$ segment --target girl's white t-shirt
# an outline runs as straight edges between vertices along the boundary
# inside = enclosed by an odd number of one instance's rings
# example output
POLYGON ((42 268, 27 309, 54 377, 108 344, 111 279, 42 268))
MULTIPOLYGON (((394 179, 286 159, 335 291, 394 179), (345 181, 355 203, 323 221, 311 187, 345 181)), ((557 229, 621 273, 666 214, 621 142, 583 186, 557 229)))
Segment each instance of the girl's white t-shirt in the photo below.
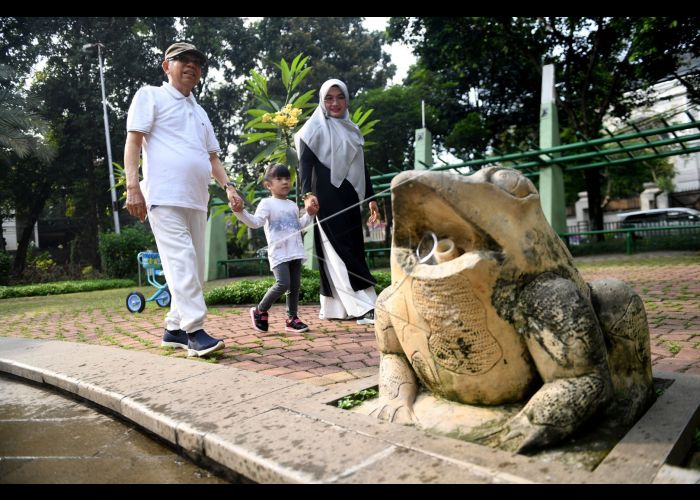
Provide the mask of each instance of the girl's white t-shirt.
POLYGON ((309 225, 313 218, 306 214, 299 218, 299 209, 295 203, 288 199, 279 199, 271 197, 260 201, 254 215, 245 210, 233 213, 242 222, 252 228, 264 227, 265 234, 268 245, 267 251, 271 270, 281 263, 297 259, 306 260, 302 237, 301 229, 309 225))

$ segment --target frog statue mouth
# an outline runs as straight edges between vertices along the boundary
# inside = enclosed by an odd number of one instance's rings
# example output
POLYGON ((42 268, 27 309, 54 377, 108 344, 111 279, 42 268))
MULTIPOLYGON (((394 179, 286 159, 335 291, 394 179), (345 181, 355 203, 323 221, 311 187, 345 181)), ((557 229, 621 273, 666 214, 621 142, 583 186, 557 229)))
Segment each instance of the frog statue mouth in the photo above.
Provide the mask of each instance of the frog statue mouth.
MULTIPOLYGON (((395 177, 391 184, 394 221, 392 248, 397 262, 410 274, 426 266, 446 266, 453 260, 460 260, 460 267, 475 265, 478 261, 489 260, 499 263, 512 256, 525 254, 529 251, 515 235, 522 234, 523 226, 531 222, 532 217, 543 217, 539 203, 539 196, 532 182, 516 170, 490 167, 469 176, 443 172, 417 171, 404 172, 395 177)), ((450 269, 456 270, 454 264, 449 264, 450 269)))

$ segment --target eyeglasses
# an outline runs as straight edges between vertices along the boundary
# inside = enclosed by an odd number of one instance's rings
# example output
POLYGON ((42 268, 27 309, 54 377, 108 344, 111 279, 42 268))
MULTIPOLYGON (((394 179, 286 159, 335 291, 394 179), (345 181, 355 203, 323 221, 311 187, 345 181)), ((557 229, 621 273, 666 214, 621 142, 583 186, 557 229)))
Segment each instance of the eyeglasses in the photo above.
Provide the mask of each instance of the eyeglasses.
POLYGON ((324 97, 324 103, 329 103, 329 104, 335 101, 336 102, 344 102, 346 98, 345 97, 343 94, 336 96, 328 96, 328 95, 324 97))
POLYGON ((184 64, 189 64, 191 63, 200 68, 204 66, 204 62, 198 57, 182 54, 180 54, 175 56, 168 59, 170 61, 176 61, 180 62, 184 64))

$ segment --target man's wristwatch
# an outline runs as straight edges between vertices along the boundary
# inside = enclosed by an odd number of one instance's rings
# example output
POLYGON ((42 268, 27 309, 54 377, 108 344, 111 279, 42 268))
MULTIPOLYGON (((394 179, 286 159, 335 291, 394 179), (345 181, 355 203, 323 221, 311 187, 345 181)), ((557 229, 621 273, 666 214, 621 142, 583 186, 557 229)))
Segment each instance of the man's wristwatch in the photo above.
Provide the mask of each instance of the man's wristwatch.
POLYGON ((235 184, 233 182, 229 181, 225 183, 224 189, 228 189, 226 188, 231 187, 235 189, 235 184))

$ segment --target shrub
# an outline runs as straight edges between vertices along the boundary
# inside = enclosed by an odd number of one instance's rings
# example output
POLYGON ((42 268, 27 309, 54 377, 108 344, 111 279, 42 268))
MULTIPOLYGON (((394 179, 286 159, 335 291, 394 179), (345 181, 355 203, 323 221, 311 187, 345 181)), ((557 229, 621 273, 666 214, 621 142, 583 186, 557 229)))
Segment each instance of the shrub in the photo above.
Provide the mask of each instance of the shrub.
POLYGON ((50 295, 83 292, 98 290, 129 287, 135 285, 134 280, 122 279, 115 279, 113 280, 96 280, 74 281, 67 281, 29 285, 7 286, 0 286, 0 299, 19 297, 41 296, 50 295))
MULTIPOLYGON (((259 280, 243 280, 234 282, 224 286, 213 289, 205 294, 206 305, 239 304, 252 304, 260 301, 270 286, 274 284, 274 278, 267 278, 259 280)), ((320 276, 318 271, 303 268, 302 272, 299 302, 303 304, 308 303, 315 303, 319 302, 320 284, 320 276)), ((387 272, 374 272, 373 275, 377 281, 375 288, 378 294, 391 283, 391 275, 387 272)), ((284 294, 278 301, 285 301, 284 294)))
POLYGON ((99 249, 103 271, 107 276, 115 278, 125 278, 136 279, 139 271, 137 259, 137 254, 142 251, 149 250, 156 251, 156 245, 152 233, 141 226, 127 226, 122 229, 120 235, 110 232, 101 233, 99 239, 99 249))

